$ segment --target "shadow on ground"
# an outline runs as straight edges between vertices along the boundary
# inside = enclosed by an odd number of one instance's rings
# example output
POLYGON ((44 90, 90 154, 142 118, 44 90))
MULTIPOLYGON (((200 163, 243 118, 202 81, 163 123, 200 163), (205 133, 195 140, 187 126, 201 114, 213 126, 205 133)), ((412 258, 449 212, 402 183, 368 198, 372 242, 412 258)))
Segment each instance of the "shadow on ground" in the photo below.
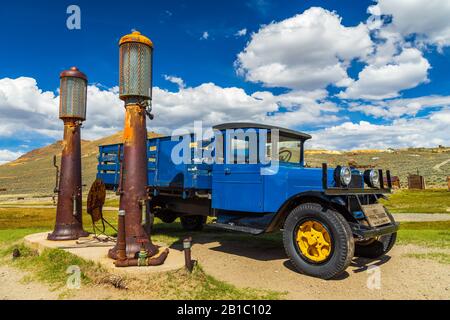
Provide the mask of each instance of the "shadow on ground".
MULTIPOLYGON (((282 265, 288 270, 295 273, 299 273, 288 259, 283 247, 281 232, 257 236, 229 231, 223 231, 212 228, 206 226, 203 231, 192 232, 184 231, 178 223, 171 224, 156 224, 153 231, 154 236, 167 236, 173 238, 172 248, 182 250, 183 244, 183 238, 192 237, 194 244, 219 244, 209 248, 209 250, 247 258, 259 261, 285 260, 282 265)), ((358 273, 366 271, 372 266, 380 266, 388 262, 392 258, 389 256, 384 256, 378 259, 370 259, 355 257, 350 266, 354 268, 353 273, 358 273)), ((336 281, 344 280, 350 276, 347 271, 332 279, 336 281)))

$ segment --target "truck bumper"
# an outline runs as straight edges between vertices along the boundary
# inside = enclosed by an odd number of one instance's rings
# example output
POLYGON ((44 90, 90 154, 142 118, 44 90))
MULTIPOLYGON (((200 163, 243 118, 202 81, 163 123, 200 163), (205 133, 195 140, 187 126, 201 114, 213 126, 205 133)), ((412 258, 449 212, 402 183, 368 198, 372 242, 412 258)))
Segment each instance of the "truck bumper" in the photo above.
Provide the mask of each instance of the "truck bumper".
POLYGON ((394 233, 398 231, 401 223, 395 222, 392 223, 388 225, 372 228, 367 226, 361 225, 354 223, 349 223, 351 228, 354 235, 355 236, 360 239, 368 239, 377 237, 394 233))

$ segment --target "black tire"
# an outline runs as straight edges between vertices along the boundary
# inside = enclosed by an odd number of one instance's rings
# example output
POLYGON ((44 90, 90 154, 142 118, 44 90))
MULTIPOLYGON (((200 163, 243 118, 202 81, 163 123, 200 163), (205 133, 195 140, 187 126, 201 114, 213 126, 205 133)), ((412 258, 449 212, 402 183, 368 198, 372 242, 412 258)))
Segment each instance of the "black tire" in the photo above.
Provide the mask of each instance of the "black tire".
POLYGON ((394 234, 384 235, 377 239, 372 239, 369 241, 355 244, 355 256, 360 257, 372 259, 376 259, 387 254, 393 247, 396 241, 397 237, 397 233, 392 233, 394 234))
POLYGON ((161 219, 164 223, 170 224, 176 221, 177 217, 177 215, 173 212, 169 210, 165 209, 164 209, 159 212, 157 217, 161 219))
POLYGON ((203 228, 207 220, 207 216, 193 215, 191 216, 183 216, 180 218, 183 229, 189 231, 201 231, 203 228))
POLYGON ((299 206, 291 211, 285 222, 283 236, 284 245, 286 252, 292 263, 298 271, 304 274, 324 279, 330 279, 344 272, 350 264, 354 254, 355 245, 353 235, 349 225, 342 215, 335 211, 323 207, 322 205, 314 203, 307 203, 299 206), (327 260, 320 263, 316 263, 310 260, 301 253, 299 246, 296 240, 299 227, 305 222, 310 220, 318 222, 325 227, 329 234, 331 243, 331 253, 327 260))

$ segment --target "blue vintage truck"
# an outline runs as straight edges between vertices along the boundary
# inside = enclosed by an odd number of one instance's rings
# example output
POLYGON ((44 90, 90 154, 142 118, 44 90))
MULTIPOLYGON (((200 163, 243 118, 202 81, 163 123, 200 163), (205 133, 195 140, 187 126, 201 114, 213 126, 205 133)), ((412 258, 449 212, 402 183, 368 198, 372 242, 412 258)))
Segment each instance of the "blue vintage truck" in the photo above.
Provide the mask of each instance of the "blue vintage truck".
MULTIPOLYGON (((394 245, 399 225, 378 200, 391 192, 392 185, 389 171, 374 169, 361 172, 351 167, 341 166, 330 168, 324 163, 321 168, 308 168, 305 162, 304 151, 305 142, 312 137, 307 134, 279 127, 249 123, 230 123, 214 127, 216 134, 209 139, 189 143, 190 152, 182 157, 191 161, 174 162, 174 151, 183 139, 193 141, 193 135, 148 139, 148 192, 151 200, 149 204, 151 215, 159 218, 166 223, 172 223, 179 217, 183 228, 190 231, 201 230, 208 217, 216 217, 212 227, 257 235, 282 230, 285 251, 297 270, 305 274, 329 280, 346 270, 354 256, 370 258, 377 258, 387 253, 394 245), (256 134, 260 151, 256 157, 252 157, 248 149, 252 138, 240 133, 251 132, 256 134), (198 157, 198 150, 206 150, 215 149, 206 157, 198 157), (272 149, 279 153, 279 157, 271 161, 272 149), (268 157, 262 161, 263 153, 268 157)), ((123 145, 99 146, 98 178, 111 190, 120 189, 121 179, 127 179, 120 174, 123 145)))

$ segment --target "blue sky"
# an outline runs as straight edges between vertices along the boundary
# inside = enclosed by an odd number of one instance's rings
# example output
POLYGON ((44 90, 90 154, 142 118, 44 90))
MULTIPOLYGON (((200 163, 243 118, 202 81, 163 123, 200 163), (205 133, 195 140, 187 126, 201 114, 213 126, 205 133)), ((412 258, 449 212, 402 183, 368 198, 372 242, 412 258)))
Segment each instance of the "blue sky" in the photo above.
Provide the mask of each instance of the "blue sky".
POLYGON ((154 105, 156 120, 149 124, 149 129, 167 133, 181 127, 191 127, 194 120, 203 120, 206 126, 229 121, 254 121, 272 123, 309 132, 315 137, 310 147, 341 149, 450 145, 450 93, 450 47, 450 5, 438 0, 314 1, 289 0, 203 1, 134 1, 131 10, 126 2, 98 1, 18 1, 2 3, 0 14, 0 34, 3 44, 0 53, 0 162, 8 161, 23 153, 62 138, 61 124, 57 117, 59 72, 75 64, 89 76, 88 116, 83 133, 85 139, 95 139, 120 130, 123 117, 123 109, 117 97, 118 61, 118 39, 132 29, 137 29, 151 38, 155 44, 154 73, 154 105), (69 30, 66 26, 68 6, 75 4, 81 9, 81 30, 69 30))

